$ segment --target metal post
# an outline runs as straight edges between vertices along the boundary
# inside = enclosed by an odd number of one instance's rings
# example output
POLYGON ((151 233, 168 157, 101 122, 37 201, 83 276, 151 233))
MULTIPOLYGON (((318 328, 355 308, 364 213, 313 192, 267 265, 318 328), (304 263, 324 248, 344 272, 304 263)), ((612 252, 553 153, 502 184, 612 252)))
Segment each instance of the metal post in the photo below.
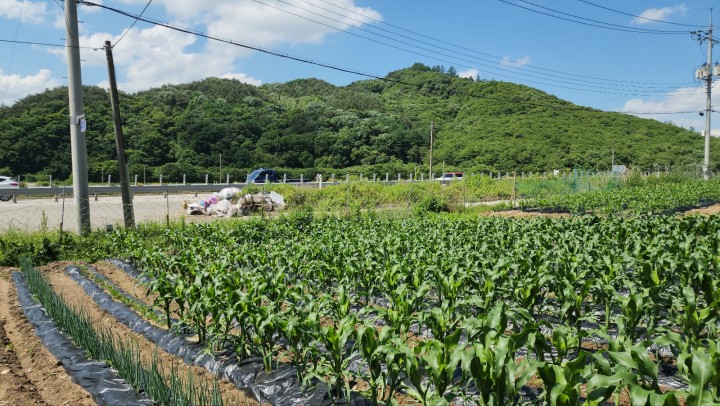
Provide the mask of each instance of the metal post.
POLYGON ((86 127, 83 108, 81 68, 80 63, 80 53, 78 33, 77 2, 73 0, 66 0, 64 6, 66 31, 66 54, 68 65, 68 87, 72 164, 73 192, 77 210, 78 231, 83 235, 89 233, 91 228, 90 215, 87 158, 85 134, 86 127))
POLYGON ((712 50, 715 41, 712 36, 713 30, 712 10, 711 8, 710 21, 710 25, 707 31, 694 31, 690 33, 702 44, 703 40, 708 42, 707 62, 704 66, 697 70, 696 77, 706 82, 706 108, 704 113, 706 121, 706 127, 704 133, 704 149, 703 176, 705 180, 708 180, 710 175, 710 145, 711 123, 712 103, 711 99, 712 83, 714 72, 712 64, 712 50))
POLYGON ((711 93, 712 91, 712 50, 713 46, 712 31, 712 18, 711 16, 710 26, 708 33, 708 59, 707 64, 708 72, 706 78, 706 112, 705 110, 706 125, 704 143, 704 153, 703 176, 706 181, 709 179, 710 167, 710 144, 712 101, 711 93))
POLYGON ((187 184, 186 183, 186 174, 183 174, 183 185, 187 184))

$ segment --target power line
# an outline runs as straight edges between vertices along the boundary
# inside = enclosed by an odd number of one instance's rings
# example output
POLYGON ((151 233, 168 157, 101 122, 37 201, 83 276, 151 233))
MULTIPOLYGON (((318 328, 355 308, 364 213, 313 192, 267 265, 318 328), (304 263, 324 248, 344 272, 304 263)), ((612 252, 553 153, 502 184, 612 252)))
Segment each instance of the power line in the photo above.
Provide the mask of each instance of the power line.
MULTIPOLYGON (((0 42, 31 45, 46 46, 56 47, 69 48, 73 48, 64 44, 58 44, 38 42, 13 40, 1 39, 0 38, 0 42)), ((102 48, 83 46, 79 46, 75 48, 84 49, 98 50, 102 48)))
MULTIPOLYGON (((395 25, 342 6, 337 5, 325 0, 317 0, 321 2, 345 11, 373 21, 381 25, 385 25, 417 36, 460 49, 499 60, 503 61, 505 58, 483 52, 455 44, 395 25)), ((575 74, 541 67, 530 64, 526 64, 522 67, 532 70, 536 70, 550 72, 562 75, 562 77, 572 76, 585 79, 589 79, 601 81, 648 85, 666 85, 677 86, 687 84, 685 83, 663 83, 655 82, 633 81, 603 78, 599 77, 575 74)), ((376 27, 375 28, 406 38, 453 52, 454 51, 422 41, 387 30, 376 27)), ((345 15, 334 12, 303 0, 297 0, 301 2, 346 18, 352 18, 345 15)), ((359 22, 361 20, 352 19, 359 22)))
MULTIPOLYGON (((14 40, 17 40, 18 35, 22 19, 22 15, 25 3, 23 0, 20 5, 20 10, 15 32, 14 36, 14 40)), ((10 58, 8 65, 8 73, 12 72, 12 66, 14 58, 15 48, 16 43, 14 41, 11 48, 10 58)), ((0 105, 4 105, 5 101, 5 95, 7 94, 7 90, 9 86, 9 81, 8 81, 3 92, 2 97, 0 101, 0 105)))
POLYGON ((551 17, 588 26, 617 31, 647 34, 661 34, 665 35, 670 34, 688 34, 690 31, 668 31, 636 28, 603 22, 578 16, 535 4, 524 0, 515 0, 524 3, 529 4, 535 7, 556 13, 561 15, 553 14, 532 8, 523 6, 506 0, 497 0, 506 4, 533 12, 551 17), (565 17, 562 17, 562 15, 578 19, 578 20, 565 17))
MULTIPOLYGON (((582 79, 582 83, 571 83, 566 80, 578 82, 580 79, 569 78, 565 75, 543 74, 547 77, 565 79, 556 82, 573 85, 582 84, 585 88, 589 87, 593 88, 614 90, 618 87, 629 88, 655 88, 655 86, 618 85, 611 83, 601 83, 582 79), (601 86, 588 86, 588 83, 601 86)), ((369 30, 357 27, 353 28, 407 45, 415 47, 425 51, 434 52, 447 57, 457 57, 452 55, 439 52, 426 48, 417 46, 407 42, 397 40, 388 36, 376 33, 369 30)), ((275 0, 279 2, 347 26, 352 27, 351 25, 324 15, 320 14, 314 12, 283 0, 275 0)), ((375 27, 377 29, 430 46, 435 47, 450 52, 455 52, 447 48, 441 47, 384 29, 375 27)), ((281 9, 258 0, 252 0, 259 3, 304 19, 314 22, 316 21, 294 13, 281 9)), ((505 68, 513 69, 526 76, 546 80, 547 78, 528 74, 526 70, 510 65, 505 68)), ((360 23, 364 23, 363 21, 314 5, 313 6, 344 18, 347 18, 360 23)), ((469 60, 462 58, 458 58, 458 60, 471 63, 477 63, 478 60, 483 62, 492 63, 497 62, 480 58, 476 60, 469 60)), ((506 71, 502 67, 498 67, 494 65, 486 65, 481 63, 480 66, 493 70, 506 71)), ((347 34, 353 34, 335 27, 331 27, 347 34)), ((460 53, 459 55, 475 58, 471 55, 460 53)), ((663 93, 669 89, 656 90, 663 93)), ((298 0, 309 5, 313 5, 303 0, 298 0)), ((474 66, 464 66, 467 68, 477 68, 474 66)), ((514 76, 507 76, 516 79, 521 79, 514 76)), ((502 61, 504 58, 496 58, 502 61)), ((442 61, 444 62, 453 63, 448 61, 442 61)), ((653 90, 647 90, 653 92, 653 90)))
POLYGON ((578 1, 609 11, 624 15, 643 20, 673 25, 691 27, 702 27, 704 26, 696 25, 679 23, 661 20, 655 19, 639 16, 629 13, 617 10, 604 6, 585 0, 578 0, 578 1))
MULTIPOLYGON (((415 88, 421 90, 426 86, 420 84, 416 84, 381 76, 362 72, 352 69, 312 60, 305 58, 242 43, 209 35, 192 29, 176 26, 144 17, 132 15, 133 14, 111 7, 82 0, 78 4, 99 7, 132 18, 136 18, 141 21, 173 30, 240 47, 256 51, 270 55, 343 72, 396 84, 415 88)), ((587 107, 572 105, 568 102, 557 104, 539 103, 528 100, 510 99, 486 95, 482 95, 460 92, 455 91, 455 94, 476 98, 528 105, 538 107, 552 108, 556 109, 559 108, 572 111, 602 111, 587 107)), ((696 111, 692 112, 629 112, 611 111, 615 113, 628 114, 682 114, 697 113, 696 111)), ((428 90, 432 92, 435 88, 429 87, 428 90)))
MULTIPOLYGON (((476 61, 458 57, 411 44, 391 38, 385 35, 372 32, 363 28, 353 27, 356 29, 366 32, 407 45, 418 48, 424 51, 432 52, 445 57, 458 58, 455 62, 411 50, 392 44, 370 38, 366 36, 351 32, 275 6, 264 2, 260 0, 252 0, 255 2, 277 10, 335 30, 373 42, 420 56, 438 61, 457 65, 464 68, 471 69, 476 69, 480 66, 492 70, 494 75, 509 78, 523 82, 537 84, 570 90, 592 93, 634 96, 648 96, 653 93, 666 92, 671 89, 648 90, 644 88, 641 93, 639 90, 629 90, 633 93, 623 93, 617 91, 628 90, 622 88, 618 89, 621 85, 604 84, 607 86, 597 86, 597 83, 589 82, 576 83, 560 80, 555 80, 555 84, 536 80, 528 80, 527 77, 543 80, 548 80, 548 78, 529 74, 522 71, 523 77, 514 76, 495 66, 483 64, 476 61), (462 62, 476 64, 477 66, 462 65, 462 62), (582 85, 582 88, 570 87, 582 85), (560 85, 556 83, 560 83, 568 86, 560 85), (590 89, 600 89, 598 90, 587 90, 590 89), (504 73, 497 73, 499 71, 504 73)), ((323 17, 335 22, 349 26, 351 25, 327 16, 322 15, 306 9, 292 5, 302 10, 323 17)), ((630 87, 640 88, 639 86, 629 85, 623 85, 625 88, 630 87)), ((290 4, 282 0, 277 0, 283 3, 290 4)), ((578 81, 577 79, 569 79, 571 80, 578 81)), ((519 70, 519 68, 510 67, 519 70)))
MULTIPOLYGON (((135 25, 137 23, 138 19, 136 18, 131 25, 111 47, 115 47, 126 35, 135 25)), ((151 4, 153 0, 149 0, 141 12, 138 17, 141 17, 150 5, 151 4)))

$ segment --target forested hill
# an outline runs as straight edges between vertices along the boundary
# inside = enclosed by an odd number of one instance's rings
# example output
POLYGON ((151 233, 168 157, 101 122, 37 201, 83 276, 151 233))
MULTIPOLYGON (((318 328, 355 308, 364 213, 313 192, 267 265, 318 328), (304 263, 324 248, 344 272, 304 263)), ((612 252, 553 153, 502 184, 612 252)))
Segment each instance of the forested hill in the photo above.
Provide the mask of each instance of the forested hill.
MULTIPOLYGON (((121 108, 129 163, 134 174, 143 167, 167 174, 186 173, 191 177, 218 167, 220 154, 225 171, 243 173, 248 169, 263 166, 286 168, 344 168, 366 164, 389 171, 428 164, 431 121, 435 127, 434 162, 466 171, 540 171, 574 167, 608 169, 614 147, 615 162, 640 167, 695 165, 702 161, 703 141, 700 134, 657 121, 579 107, 527 86, 495 81, 478 81, 456 77, 453 69, 431 68, 419 64, 389 74, 385 80, 362 80, 340 88, 315 78, 254 86, 231 80, 212 78, 188 84, 162 87, 133 94, 121 94, 121 108)), ((56 179, 70 176, 70 143, 66 88, 57 88, 22 99, 10 107, 0 107, 0 173, 21 174, 51 173, 56 179)), ((91 180, 99 177, 102 169, 114 168, 115 146, 109 94, 96 86, 84 88, 85 111, 88 123, 87 142, 91 180)), ((717 165, 720 144, 713 140, 713 162, 717 165)))

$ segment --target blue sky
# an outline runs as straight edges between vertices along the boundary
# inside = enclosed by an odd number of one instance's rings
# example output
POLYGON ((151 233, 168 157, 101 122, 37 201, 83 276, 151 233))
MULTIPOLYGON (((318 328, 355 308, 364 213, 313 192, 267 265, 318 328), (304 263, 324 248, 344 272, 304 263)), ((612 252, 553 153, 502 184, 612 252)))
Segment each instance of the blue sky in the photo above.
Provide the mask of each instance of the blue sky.
MULTIPOLYGON (((703 130, 706 121, 696 113, 705 108, 703 85, 693 77, 695 70, 707 60, 707 43, 701 45, 689 32, 708 29, 711 7, 720 5, 720 1, 698 0, 679 2, 668 0, 473 0, 438 1, 416 0, 152 0, 143 16, 155 21, 185 27, 211 36, 379 76, 419 63, 453 67, 461 74, 526 84, 572 102, 604 110, 640 113, 646 117, 703 130)), ((298 78, 316 77, 341 86, 365 78, 257 52, 139 21, 130 29, 134 19, 106 9, 80 4, 79 13, 83 64, 83 84, 107 87, 107 70, 102 46, 105 40, 112 40, 120 90, 134 92, 169 83, 184 83, 210 76, 235 78, 253 84, 282 82, 298 78)), ((29 94, 66 84, 65 50, 61 47, 20 44, 11 41, 64 44, 63 0, 0 0, 0 104, 8 105, 29 94)), ((147 4, 148 0, 96 0, 92 2, 138 15, 147 4)), ((714 51, 720 61, 720 47, 714 51)))

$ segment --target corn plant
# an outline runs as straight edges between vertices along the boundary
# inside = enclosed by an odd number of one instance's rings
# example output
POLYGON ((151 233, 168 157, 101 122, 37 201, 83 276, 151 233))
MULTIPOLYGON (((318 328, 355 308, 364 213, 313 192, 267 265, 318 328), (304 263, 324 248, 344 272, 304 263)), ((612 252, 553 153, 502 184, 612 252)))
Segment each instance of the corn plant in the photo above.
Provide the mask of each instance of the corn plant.
POLYGON ((433 339, 422 341, 415 346, 412 351, 406 354, 406 374, 413 386, 406 386, 407 393, 418 400, 424 405, 448 405, 456 396, 454 376, 455 370, 459 365, 464 347, 459 345, 459 338, 463 331, 459 329, 447 336, 444 341, 433 339))
POLYGON ((351 314, 342 319, 320 327, 319 331, 315 332, 315 341, 324 346, 324 351, 321 351, 321 361, 314 373, 321 379, 327 376, 331 379, 329 392, 337 399, 344 398, 349 399, 350 390, 349 385, 350 379, 352 375, 348 368, 348 364, 353 352, 353 347, 349 345, 349 341, 355 334, 355 326, 357 319, 355 315, 351 314))

